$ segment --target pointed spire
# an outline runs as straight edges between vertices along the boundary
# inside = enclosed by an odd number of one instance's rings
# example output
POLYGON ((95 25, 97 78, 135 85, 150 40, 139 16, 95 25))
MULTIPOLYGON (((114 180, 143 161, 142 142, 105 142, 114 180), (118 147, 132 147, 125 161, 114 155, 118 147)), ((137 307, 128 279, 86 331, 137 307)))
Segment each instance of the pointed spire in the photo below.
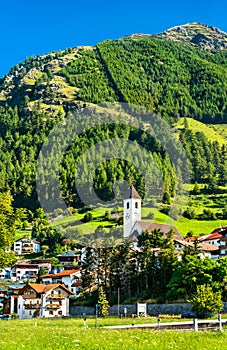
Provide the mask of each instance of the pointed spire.
POLYGON ((131 185, 125 196, 125 199, 141 199, 140 195, 138 193, 133 185, 131 185))

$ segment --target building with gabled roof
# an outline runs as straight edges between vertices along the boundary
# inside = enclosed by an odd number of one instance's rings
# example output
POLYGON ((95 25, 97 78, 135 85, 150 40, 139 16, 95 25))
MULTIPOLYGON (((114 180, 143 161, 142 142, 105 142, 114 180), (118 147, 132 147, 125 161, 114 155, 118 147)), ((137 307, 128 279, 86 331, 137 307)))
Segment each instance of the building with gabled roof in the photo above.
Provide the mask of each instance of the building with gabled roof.
POLYGON ((149 231, 147 232, 152 233, 156 228, 162 232, 163 232, 164 236, 168 234, 172 230, 175 238, 184 240, 180 233, 175 226, 165 224, 161 224, 148 221, 141 220, 141 198, 134 186, 130 186, 130 187, 126 194, 124 201, 124 238, 131 237, 137 237, 143 233, 141 232, 149 231))
POLYGON ((38 277, 38 274, 40 267, 38 264, 18 263, 13 266, 11 270, 11 279, 13 282, 26 281, 30 280, 31 282, 31 279, 34 283, 38 277))
POLYGON ((19 239, 14 242, 13 247, 14 252, 18 255, 22 255, 34 253, 39 253, 40 251, 40 244, 38 241, 25 237, 19 239))
POLYGON ((79 295, 81 288, 81 273, 80 268, 76 268, 78 269, 64 270, 63 271, 56 273, 50 274, 46 274, 40 277, 43 283, 47 284, 58 283, 64 284, 67 288, 71 290, 75 295, 79 295))
POLYGON ((18 293, 18 295, 12 295, 10 302, 10 312, 13 313, 14 312, 18 314, 19 318, 24 319, 22 318, 43 317, 60 317, 69 315, 69 297, 75 294, 67 288, 61 284, 44 284, 30 283, 22 287, 18 293))

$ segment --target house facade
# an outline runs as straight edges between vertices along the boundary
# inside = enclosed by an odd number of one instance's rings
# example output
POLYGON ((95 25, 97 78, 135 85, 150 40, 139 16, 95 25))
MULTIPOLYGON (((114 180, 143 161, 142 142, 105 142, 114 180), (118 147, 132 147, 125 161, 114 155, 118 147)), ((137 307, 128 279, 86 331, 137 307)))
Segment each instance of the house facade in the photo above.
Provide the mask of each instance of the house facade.
POLYGON ((47 274, 40 277, 43 283, 48 284, 57 283, 64 284, 66 288, 67 288, 72 291, 75 295, 79 295, 79 294, 81 290, 81 274, 80 269, 75 269, 73 270, 64 270, 58 273, 52 274, 47 274))
POLYGON ((23 255, 33 253, 39 253, 40 251, 40 243, 36 241, 29 238, 22 238, 14 242, 13 248, 14 252, 18 255, 23 255))
POLYGON ((57 257, 59 261, 59 263, 65 267, 70 267, 78 265, 82 264, 81 263, 81 251, 70 251, 63 254, 57 255, 57 257))
POLYGON ((40 267, 38 264, 30 264, 24 263, 20 264, 15 264, 11 270, 11 279, 13 282, 17 282, 29 280, 36 281, 37 277, 38 279, 38 274, 40 267))
POLYGON ((16 296, 11 296, 10 305, 10 312, 16 312, 20 319, 30 318, 35 317, 60 317, 69 315, 69 296, 72 296, 74 293, 66 288, 64 285, 58 284, 50 284, 46 285, 42 284, 27 284, 22 288, 16 296))

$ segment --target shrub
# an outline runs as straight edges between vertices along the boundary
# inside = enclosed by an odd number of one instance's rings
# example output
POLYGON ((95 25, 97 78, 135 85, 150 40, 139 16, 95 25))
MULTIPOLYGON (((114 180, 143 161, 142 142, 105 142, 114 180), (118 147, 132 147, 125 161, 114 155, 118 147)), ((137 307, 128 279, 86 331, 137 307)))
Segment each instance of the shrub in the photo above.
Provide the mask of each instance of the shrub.
POLYGON ((147 216, 148 219, 154 219, 154 215, 155 216, 153 212, 149 212, 149 214, 147 216))
POLYGON ((91 212, 86 212, 83 219, 84 222, 88 222, 92 221, 93 217, 91 212))

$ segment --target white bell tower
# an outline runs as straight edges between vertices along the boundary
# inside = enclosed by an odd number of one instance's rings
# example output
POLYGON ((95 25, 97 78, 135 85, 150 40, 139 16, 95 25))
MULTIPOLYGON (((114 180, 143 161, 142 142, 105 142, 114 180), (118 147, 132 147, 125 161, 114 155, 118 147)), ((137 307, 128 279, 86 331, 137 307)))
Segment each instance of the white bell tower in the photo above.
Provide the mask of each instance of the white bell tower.
POLYGON ((134 225, 137 221, 141 221, 141 198, 138 193, 134 187, 135 186, 130 186, 130 188, 126 199, 124 199, 124 238, 129 237, 132 232, 131 232, 134 225))

